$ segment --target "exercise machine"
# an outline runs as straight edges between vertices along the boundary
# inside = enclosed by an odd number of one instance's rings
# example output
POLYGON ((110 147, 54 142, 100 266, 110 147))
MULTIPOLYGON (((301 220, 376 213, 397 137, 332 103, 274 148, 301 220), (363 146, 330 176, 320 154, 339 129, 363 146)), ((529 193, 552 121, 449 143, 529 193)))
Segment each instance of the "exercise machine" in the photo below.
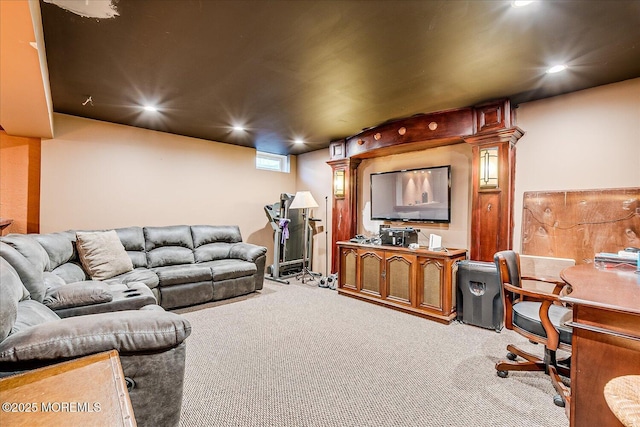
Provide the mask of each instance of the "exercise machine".
POLYGON ((287 193, 282 193, 278 202, 264 207, 265 212, 274 231, 274 241, 273 264, 268 265, 266 278, 280 283, 289 284, 286 278, 294 276, 302 272, 305 265, 304 254, 304 221, 301 209, 289 209, 295 195, 287 193))

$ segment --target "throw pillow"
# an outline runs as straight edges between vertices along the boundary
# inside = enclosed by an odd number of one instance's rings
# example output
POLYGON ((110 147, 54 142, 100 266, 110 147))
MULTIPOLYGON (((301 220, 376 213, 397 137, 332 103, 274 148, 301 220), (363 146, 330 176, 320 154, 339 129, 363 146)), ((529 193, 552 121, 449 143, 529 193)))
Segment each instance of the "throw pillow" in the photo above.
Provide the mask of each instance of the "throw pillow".
POLYGON ((76 232, 76 245, 81 263, 88 275, 94 280, 104 280, 129 271, 133 270, 133 266, 132 262, 114 229, 106 232, 76 232))

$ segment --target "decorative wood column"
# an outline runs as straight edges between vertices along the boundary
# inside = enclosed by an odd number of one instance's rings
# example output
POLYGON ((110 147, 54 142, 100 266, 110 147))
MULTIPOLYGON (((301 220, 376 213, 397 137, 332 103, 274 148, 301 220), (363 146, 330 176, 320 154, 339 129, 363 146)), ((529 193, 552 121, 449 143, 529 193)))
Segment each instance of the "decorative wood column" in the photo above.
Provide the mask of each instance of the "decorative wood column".
POLYGON ((464 138, 465 142, 472 144, 472 210, 470 259, 491 262, 496 251, 512 249, 514 223, 513 218, 515 167, 515 144, 525 133, 517 127, 511 127, 510 109, 508 100, 475 107, 474 114, 477 133, 464 138), (481 158, 481 152, 486 149, 497 156, 497 181, 488 179, 488 176, 481 176, 485 158, 481 158))
POLYGON ((348 240, 356 234, 357 230, 357 180, 356 178, 357 168, 361 161, 360 159, 348 158, 345 157, 345 140, 332 142, 330 146, 330 155, 332 160, 327 162, 332 168, 333 183, 332 196, 332 222, 331 263, 330 270, 332 274, 338 271, 339 259, 340 254, 335 242, 348 240), (341 192, 337 192, 336 185, 343 187, 341 192), (343 180, 340 184, 336 184, 336 179, 343 180))

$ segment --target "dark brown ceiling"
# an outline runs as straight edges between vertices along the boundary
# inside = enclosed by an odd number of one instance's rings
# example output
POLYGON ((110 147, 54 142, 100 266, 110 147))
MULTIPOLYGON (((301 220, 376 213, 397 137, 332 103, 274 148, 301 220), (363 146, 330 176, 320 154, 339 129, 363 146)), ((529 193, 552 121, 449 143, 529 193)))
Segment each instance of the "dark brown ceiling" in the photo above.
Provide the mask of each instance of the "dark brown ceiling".
POLYGON ((118 15, 108 19, 83 17, 46 1, 41 7, 54 111, 79 116, 256 148, 271 153, 298 154, 327 147, 331 140, 357 134, 362 130, 396 118, 472 105, 497 98, 511 97, 511 105, 640 76, 640 1, 539 1, 523 8, 513 8, 510 1, 313 1, 113 0, 118 15), (546 67, 558 63, 568 64, 568 71, 552 75, 545 74, 546 67), (157 103, 160 113, 141 112, 140 104, 157 103), (231 131, 230 127, 237 122, 248 127, 248 132, 231 131), (305 144, 293 144, 296 137, 304 138, 305 144), (90 95, 93 102, 83 105, 90 95))

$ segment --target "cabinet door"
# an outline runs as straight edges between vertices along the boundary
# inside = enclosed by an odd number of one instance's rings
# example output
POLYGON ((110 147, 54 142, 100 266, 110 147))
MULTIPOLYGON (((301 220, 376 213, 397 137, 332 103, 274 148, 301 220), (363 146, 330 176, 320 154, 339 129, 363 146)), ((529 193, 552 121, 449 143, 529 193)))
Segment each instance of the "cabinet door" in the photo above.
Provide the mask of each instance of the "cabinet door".
POLYGON ((442 310, 443 271, 443 263, 437 259, 419 257, 417 278, 418 282, 417 291, 417 306, 423 308, 429 308, 438 310, 442 310))
POLYGON ((357 290, 357 251, 350 248, 340 248, 340 270, 339 287, 348 289, 357 290))
POLYGON ((384 272, 385 284, 385 289, 383 295, 385 298, 410 305, 415 298, 412 291, 414 288, 414 268, 416 257, 415 255, 397 254, 387 252, 385 259, 385 268, 384 272))
POLYGON ((382 285, 382 278, 384 255, 384 251, 368 250, 358 250, 359 266, 358 271, 360 274, 358 281, 361 292, 381 297, 382 285))

